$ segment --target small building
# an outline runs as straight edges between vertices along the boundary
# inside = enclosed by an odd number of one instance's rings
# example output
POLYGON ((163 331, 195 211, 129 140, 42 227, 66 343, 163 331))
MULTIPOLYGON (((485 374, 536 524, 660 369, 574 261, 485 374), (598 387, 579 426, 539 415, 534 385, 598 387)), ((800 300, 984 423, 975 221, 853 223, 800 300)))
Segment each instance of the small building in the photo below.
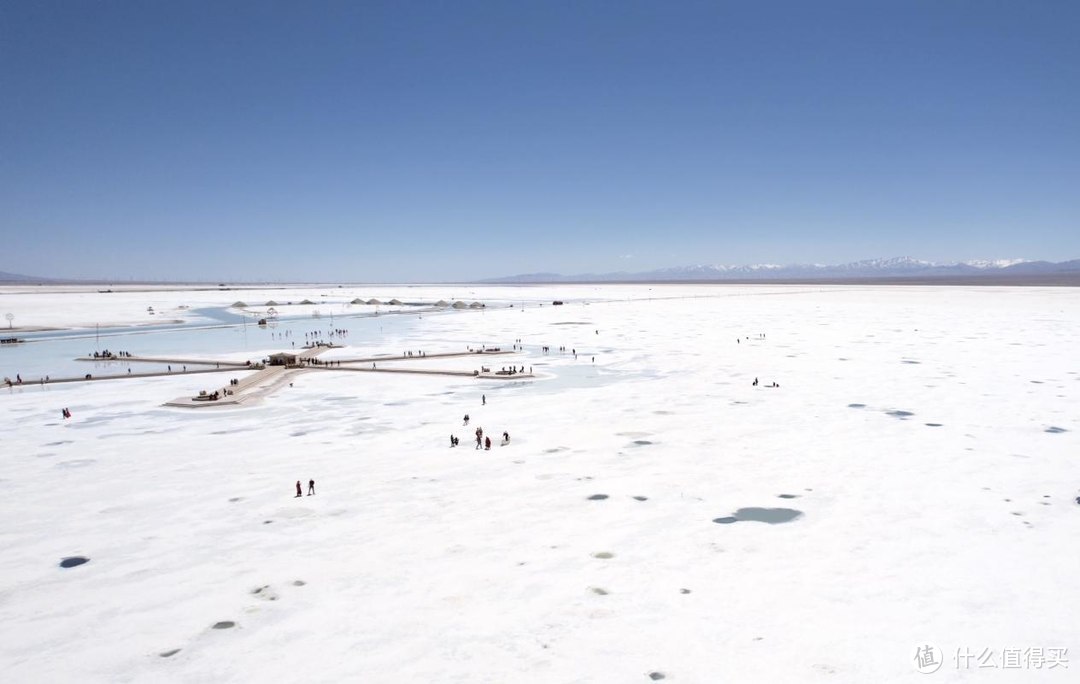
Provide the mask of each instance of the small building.
POLYGON ((273 366, 294 366, 298 365, 299 355, 294 353, 282 352, 278 353, 270 354, 268 365, 273 366))

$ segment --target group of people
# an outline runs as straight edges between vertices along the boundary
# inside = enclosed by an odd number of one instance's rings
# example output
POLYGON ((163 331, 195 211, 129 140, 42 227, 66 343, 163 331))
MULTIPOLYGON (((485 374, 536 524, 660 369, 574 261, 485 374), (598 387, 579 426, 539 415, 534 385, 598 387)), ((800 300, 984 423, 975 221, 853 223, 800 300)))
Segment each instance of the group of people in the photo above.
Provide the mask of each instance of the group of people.
MULTIPOLYGON (((497 374, 502 375, 513 375, 525 372, 525 367, 521 365, 520 369, 514 366, 508 368, 504 366, 497 374)), ((532 373, 532 369, 530 366, 530 374, 532 373)))
MULTIPOLYGON (((772 388, 780 388, 779 384, 774 381, 770 384, 764 386, 772 388)), ((756 376, 751 386, 759 386, 759 380, 756 376)))
MULTIPOLYGON (((492 442, 489 435, 485 438, 483 428, 478 426, 475 431, 475 449, 481 449, 490 450, 492 442)), ((450 448, 457 447, 460 443, 459 438, 452 434, 450 436, 450 448)), ((511 438, 507 430, 502 433, 503 440, 501 446, 509 444, 511 438)), ((468 426, 470 421, 470 414, 465 414, 463 420, 463 425, 468 426)), ((482 395, 482 405, 486 405, 486 395, 482 395)))
MULTIPOLYGON (((332 329, 327 331, 316 331, 305 333, 305 337, 306 341, 305 345, 307 348, 321 346, 334 346, 329 342, 325 342, 323 338, 346 337, 349 332, 347 329, 332 329)), ((293 346, 296 346, 294 341, 293 346)))
MULTIPOLYGON (((490 450, 492 444, 490 436, 484 436, 483 427, 477 427, 475 431, 475 450, 479 449, 490 450)), ((450 440, 450 444, 451 448, 458 446, 461 440, 451 433, 450 440)), ((508 432, 504 430, 502 446, 507 445, 510 441, 510 437, 508 432)))
POLYGON ((91 356, 96 359, 131 358, 131 354, 125 351, 113 352, 109 350, 105 350, 101 352, 94 351, 91 356))
POLYGON ((333 367, 341 367, 341 360, 322 360, 313 356, 312 358, 300 359, 298 360, 303 364, 309 364, 318 366, 333 367))
MULTIPOLYGON (((308 491, 307 495, 311 496, 315 494, 315 483, 314 479, 310 479, 308 486, 308 491)), ((303 496, 302 489, 302 483, 298 480, 296 483, 296 493, 294 498, 297 498, 303 496)))
MULTIPOLYGON (((16 378, 13 382, 9 377, 4 377, 3 384, 10 388, 16 385, 22 385, 23 381, 20 374, 16 374, 16 378)), ((42 385, 50 381, 50 376, 47 375, 42 378, 39 378, 38 383, 42 385)), ((88 375, 87 379, 89 379, 88 375)))

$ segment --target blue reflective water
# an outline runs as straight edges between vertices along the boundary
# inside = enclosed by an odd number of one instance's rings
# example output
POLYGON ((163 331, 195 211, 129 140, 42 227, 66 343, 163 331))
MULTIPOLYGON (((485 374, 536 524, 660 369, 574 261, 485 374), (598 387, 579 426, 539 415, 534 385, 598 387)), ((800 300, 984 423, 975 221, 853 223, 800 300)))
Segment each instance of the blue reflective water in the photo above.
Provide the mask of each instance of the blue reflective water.
POLYGON ((33 382, 43 377, 80 377, 86 374, 120 374, 130 367, 134 373, 166 370, 164 365, 126 362, 122 360, 85 362, 74 359, 104 350, 129 352, 137 356, 169 357, 214 356, 250 351, 254 361, 270 350, 290 350, 301 347, 306 343, 305 333, 323 332, 323 340, 331 340, 326 334, 331 328, 348 330, 349 334, 338 342, 354 346, 368 345, 381 352, 382 341, 408 334, 416 324, 417 316, 409 314, 360 314, 317 319, 309 317, 280 319, 265 327, 254 324, 251 319, 222 308, 191 310, 196 315, 189 323, 155 326, 43 332, 19 335, 26 343, 0 347, 0 378, 21 376, 24 382, 33 382))

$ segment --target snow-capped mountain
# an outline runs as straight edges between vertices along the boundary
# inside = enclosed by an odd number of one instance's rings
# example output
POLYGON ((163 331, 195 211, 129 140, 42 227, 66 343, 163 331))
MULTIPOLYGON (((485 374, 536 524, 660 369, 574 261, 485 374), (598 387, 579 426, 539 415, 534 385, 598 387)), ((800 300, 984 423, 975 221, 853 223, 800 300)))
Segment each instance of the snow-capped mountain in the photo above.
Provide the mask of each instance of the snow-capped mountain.
POLYGON ((775 280, 815 280, 857 278, 922 278, 1039 275, 1066 275, 1080 277, 1080 260, 1056 263, 1015 258, 938 263, 907 257, 893 257, 864 260, 837 265, 805 264, 697 265, 666 268, 634 273, 624 272, 565 276, 551 273, 521 275, 489 280, 484 282, 552 282, 581 281, 600 282, 623 281, 648 281, 775 280))
POLYGON ((995 269, 1006 268, 1023 263, 1030 263, 1030 260, 1022 259, 997 259, 995 260, 972 260, 961 262, 964 265, 980 269, 995 269))

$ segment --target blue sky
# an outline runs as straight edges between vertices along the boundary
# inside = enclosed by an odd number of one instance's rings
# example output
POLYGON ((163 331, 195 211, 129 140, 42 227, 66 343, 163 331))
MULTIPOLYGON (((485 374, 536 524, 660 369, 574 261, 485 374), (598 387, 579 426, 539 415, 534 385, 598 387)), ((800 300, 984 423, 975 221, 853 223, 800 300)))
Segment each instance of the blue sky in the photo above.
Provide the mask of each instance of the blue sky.
POLYGON ((905 255, 934 260, 1011 257, 1061 260, 1080 257, 1080 4, 1072 1, 634 2, 66 2, 0 3, 0 271, 67 277, 135 279, 422 281, 462 280, 537 271, 571 273, 637 270, 699 263, 824 262, 905 255))

